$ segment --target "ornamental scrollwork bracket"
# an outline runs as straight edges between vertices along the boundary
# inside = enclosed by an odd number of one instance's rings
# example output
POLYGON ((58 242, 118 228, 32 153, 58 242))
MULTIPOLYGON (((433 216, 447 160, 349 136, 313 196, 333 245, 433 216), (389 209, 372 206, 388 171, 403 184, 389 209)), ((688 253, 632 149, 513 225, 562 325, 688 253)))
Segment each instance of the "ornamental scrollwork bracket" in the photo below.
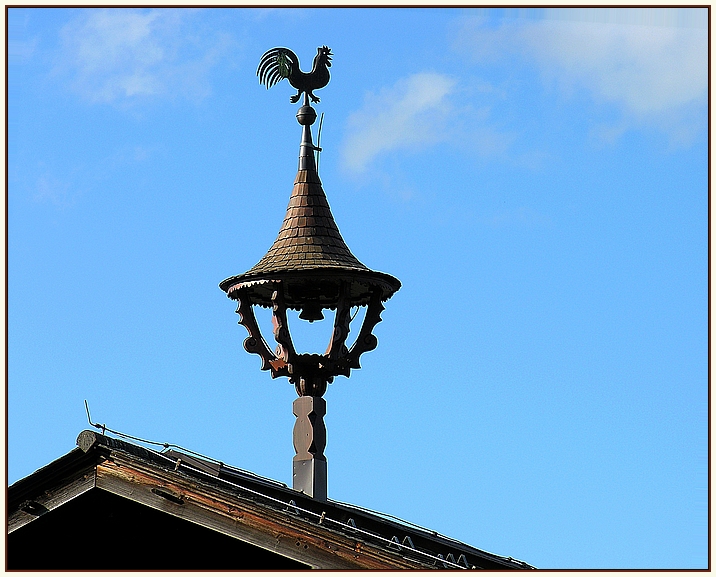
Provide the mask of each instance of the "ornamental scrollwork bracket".
POLYGON ((238 289, 235 294, 239 304, 236 312, 240 315, 239 323, 247 329, 249 335, 244 341, 244 347, 247 352, 260 355, 262 362, 261 370, 270 370, 272 378, 286 376, 295 387, 300 396, 323 396, 328 383, 333 382, 335 376, 350 376, 351 369, 361 369, 359 359, 362 354, 374 350, 379 342, 372 333, 374 328, 381 320, 381 313, 385 308, 382 302, 383 291, 377 287, 373 288, 361 328, 354 344, 348 350, 346 343, 350 330, 350 282, 342 282, 330 342, 324 354, 297 354, 289 331, 283 285, 280 281, 273 282, 272 306, 273 335, 278 345, 273 353, 262 336, 246 289, 238 289))
POLYGON ((250 299, 248 296, 246 289, 238 289, 236 298, 238 302, 238 306, 236 312, 240 315, 239 323, 248 331, 249 335, 243 342, 244 349, 250 353, 260 355, 262 362, 261 370, 271 370, 271 374, 272 378, 289 375, 287 369, 279 367, 273 367, 277 358, 272 352, 263 338, 254 314, 250 299))
POLYGON ((378 339, 372 333, 375 326, 382 320, 380 315, 385 308, 382 302, 382 289, 375 287, 372 292, 364 320, 358 336, 355 342, 345 357, 345 360, 349 369, 360 369, 360 364, 359 359, 362 354, 373 350, 378 346, 378 339))
POLYGON ((276 359, 270 362, 272 369, 279 371, 287 371, 280 374, 293 375, 293 366, 296 359, 296 355, 289 330, 285 304, 283 284, 280 281, 275 283, 275 288, 271 298, 273 305, 273 313, 272 320, 274 337, 277 343, 276 354, 276 359))

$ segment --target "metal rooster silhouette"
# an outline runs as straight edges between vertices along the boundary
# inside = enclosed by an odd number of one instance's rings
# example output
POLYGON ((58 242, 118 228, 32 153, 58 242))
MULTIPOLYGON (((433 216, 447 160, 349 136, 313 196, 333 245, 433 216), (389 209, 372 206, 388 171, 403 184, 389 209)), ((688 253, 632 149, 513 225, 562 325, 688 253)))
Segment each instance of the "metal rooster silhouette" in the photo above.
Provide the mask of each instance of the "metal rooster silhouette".
POLYGON ((300 70, 298 58, 294 52, 287 48, 280 47, 269 50, 262 55, 257 72, 259 82, 269 88, 286 78, 293 87, 297 89, 298 93, 290 98, 291 103, 297 103, 303 92, 314 102, 320 102, 319 98, 314 95, 313 91, 324 87, 328 84, 330 77, 328 68, 331 64, 331 50, 326 46, 318 47, 311 72, 305 73, 300 70))

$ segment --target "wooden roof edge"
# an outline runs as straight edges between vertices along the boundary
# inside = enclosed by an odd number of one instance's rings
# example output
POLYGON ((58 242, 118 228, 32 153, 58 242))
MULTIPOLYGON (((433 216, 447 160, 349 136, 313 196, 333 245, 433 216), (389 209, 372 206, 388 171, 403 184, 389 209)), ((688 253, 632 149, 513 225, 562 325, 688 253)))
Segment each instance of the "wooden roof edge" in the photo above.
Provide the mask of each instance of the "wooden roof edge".
MULTIPOLYGON (((442 555, 447 559, 451 552, 456 561, 464 554, 475 560, 478 567, 481 562, 491 568, 518 569, 535 569, 531 564, 513 558, 490 553, 433 531, 390 516, 353 505, 336 501, 319 502, 281 483, 222 463, 218 474, 201 475, 212 485, 223 482, 248 484, 248 488, 261 488, 269 499, 278 499, 284 503, 293 502, 298 508, 313 512, 316 515, 329 512, 336 520, 343 522, 353 521, 359 529, 368 530, 390 539, 398 538, 401 543, 400 547, 390 547, 398 552, 407 550, 402 544, 407 538, 417 548, 435 552, 436 556, 442 555)), ((186 456, 182 469, 190 471, 193 476, 207 472, 208 468, 196 469, 196 457, 186 456)), ((126 450, 139 447, 117 439, 111 439, 117 448, 126 450)), ((181 455, 181 451, 168 451, 175 459, 181 455)), ((140 451, 137 455, 143 458, 144 454, 140 451)))
MULTIPOLYGON (((51 509, 95 486, 95 472, 99 466, 103 471, 114 470, 113 463, 125 462, 161 487, 167 479, 178 481, 198 494, 223 495, 226 502, 250 504, 254 511, 265 511, 268 519, 277 517, 291 536, 298 523, 307 537, 340 543, 343 552, 314 552, 319 567, 328 568, 367 567, 378 568, 392 561, 398 566, 417 568, 448 568, 457 563, 462 566, 489 569, 533 569, 530 564, 486 552, 426 529, 383 517, 378 513, 336 501, 319 502, 280 483, 214 462, 211 467, 199 468, 201 459, 189 456, 183 460, 181 451, 171 451, 171 456, 93 431, 82 431, 77 440, 78 448, 12 485, 8 490, 9 508, 14 507, 16 528, 33 519, 19 508, 26 499, 36 499, 50 488, 55 500, 46 507, 51 509), (345 556, 347 542, 363 544, 364 551, 359 562, 345 556), (449 564, 442 566, 441 558, 449 564)), ((162 496, 161 489, 148 497, 162 496)))
POLYGON ((7 500, 7 512, 12 513, 24 502, 32 498, 45 487, 60 485, 65 481, 74 479, 83 471, 94 466, 97 462, 98 455, 85 453, 78 448, 74 448, 66 454, 56 459, 27 476, 16 481, 8 487, 7 500))

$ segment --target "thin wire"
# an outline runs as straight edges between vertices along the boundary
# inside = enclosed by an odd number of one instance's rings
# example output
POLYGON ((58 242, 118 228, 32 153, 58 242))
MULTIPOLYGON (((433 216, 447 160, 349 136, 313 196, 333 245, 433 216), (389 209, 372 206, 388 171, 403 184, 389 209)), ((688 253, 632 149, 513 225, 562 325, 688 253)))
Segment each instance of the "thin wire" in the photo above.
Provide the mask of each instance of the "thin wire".
POLYGON ((175 444, 152 441, 127 434, 108 428, 105 424, 93 423, 91 419, 87 400, 84 400, 88 421, 90 425, 96 428, 101 429, 103 434, 107 431, 120 437, 130 439, 147 444, 162 446, 165 450, 171 448, 176 448, 191 454, 208 460, 223 465, 223 462, 175 444))
MULTIPOLYGON (((352 509, 356 509, 362 512, 377 515, 375 516, 394 520, 415 528, 464 546, 471 547, 465 543, 451 537, 442 534, 433 530, 390 514, 377 511, 357 505, 338 501, 331 499, 332 502, 352 509)), ((491 553, 490 555, 494 555, 505 560, 509 560, 523 564, 525 563, 520 560, 491 553)))
MULTIPOLYGON (((220 477, 212 477, 223 483, 279 504, 287 508, 304 513, 324 521, 328 521, 354 532, 361 533, 384 542, 391 548, 395 547, 396 543, 382 536, 348 524, 326 517, 325 513, 319 514, 252 489, 232 482, 220 477)), ((105 424, 93 423, 90 416, 89 404, 84 400, 88 421, 91 426, 107 431, 118 436, 153 445, 162 446, 165 450, 172 446, 202 458, 224 465, 222 462, 175 444, 163 443, 144 439, 107 428, 105 424)), ((414 527, 439 536, 437 532, 431 530, 409 522, 392 515, 381 513, 357 506, 336 501, 332 502, 374 514, 391 518, 414 527)), ((463 566, 414 548, 404 544, 398 544, 399 548, 411 551, 455 568, 466 569, 463 566)), ((180 466, 202 474, 206 473, 181 461, 180 466)), ((174 460, 158 450, 153 452, 175 465, 174 460)), ((445 537, 456 543, 466 545, 456 540, 445 537)), ((252 476, 261 477, 252 473, 252 476)), ((244 470, 233 468, 240 471, 244 470)), ((512 560, 521 563, 518 560, 512 560)))
POLYGON ((377 511, 353 504, 331 500, 334 502, 349 508, 357 509, 361 512, 373 514, 380 517, 392 519, 413 527, 435 535, 449 539, 461 544, 465 544, 453 539, 452 539, 426 527, 419 525, 390 514, 377 511))
MULTIPOLYGON (((85 399, 85 405, 88 421, 91 426, 102 429, 103 433, 109 432, 122 438, 130 439, 147 444, 159 446, 163 447, 162 451, 172 448, 176 448, 193 455, 218 464, 228 470, 238 471, 242 473, 283 487, 288 487, 283 483, 274 480, 240 468, 228 465, 221 461, 214 458, 186 448, 176 444, 158 442, 144 439, 117 431, 109 428, 104 424, 93 423, 90 417, 89 405, 85 399)), ((158 454, 168 458, 162 452, 154 451, 158 454)))
POLYGON ((316 172, 318 173, 319 166, 320 162, 320 153, 322 149, 320 147, 320 143, 324 113, 322 112, 320 117, 316 148, 317 152, 316 165, 316 172))
MULTIPOLYGON (((276 503, 294 511, 299 511, 324 521, 329 521, 345 528, 353 532, 361 533, 384 542, 392 548, 396 543, 382 536, 328 517, 324 513, 319 514, 299 506, 294 503, 288 503, 260 492, 224 479, 220 477, 216 477, 217 480, 234 487, 276 503)), ((400 549, 405 549, 430 558, 434 560, 456 568, 465 569, 466 567, 460 565, 406 545, 397 544, 400 549)), ((194 471, 205 474, 204 472, 183 462, 179 465, 194 471)), ((172 459, 161 453, 156 453, 158 454, 174 464, 172 459)))

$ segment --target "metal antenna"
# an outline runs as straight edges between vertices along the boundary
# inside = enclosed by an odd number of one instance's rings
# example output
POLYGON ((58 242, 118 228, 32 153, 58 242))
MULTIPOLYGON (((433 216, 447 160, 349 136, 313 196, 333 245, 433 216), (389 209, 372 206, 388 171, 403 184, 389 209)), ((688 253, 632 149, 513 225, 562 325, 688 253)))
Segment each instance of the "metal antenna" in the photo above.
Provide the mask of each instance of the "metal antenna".
POLYGON ((87 400, 84 400, 85 407, 88 421, 89 424, 94 427, 100 429, 102 429, 102 434, 104 435, 107 429, 105 424, 93 423, 90 416, 90 411, 87 400))
POLYGON ((319 166, 320 162, 320 153, 322 149, 320 147, 320 142, 322 129, 322 125, 324 116, 324 112, 322 112, 320 117, 319 124, 318 132, 316 149, 317 153, 316 162, 316 172, 318 173, 319 166))

